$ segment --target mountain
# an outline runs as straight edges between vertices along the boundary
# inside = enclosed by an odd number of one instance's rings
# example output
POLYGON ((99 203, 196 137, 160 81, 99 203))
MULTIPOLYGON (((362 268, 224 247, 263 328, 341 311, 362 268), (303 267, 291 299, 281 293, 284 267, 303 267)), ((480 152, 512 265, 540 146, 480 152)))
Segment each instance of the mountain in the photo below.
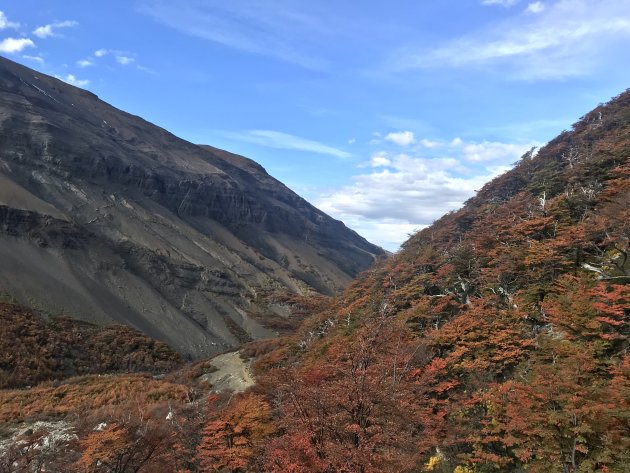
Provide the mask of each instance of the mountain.
MULTIPOLYGON (((0 470, 5 471, 68 471, 162 473, 177 471, 282 472, 578 473, 582 472, 627 473, 630 462, 630 120, 630 90, 599 106, 537 152, 526 153, 513 169, 489 183, 459 209, 412 236, 398 253, 376 263, 333 299, 311 293, 274 295, 275 304, 301 314, 305 321, 293 334, 246 343, 239 352, 182 365, 174 352, 125 327, 99 329, 56 316, 46 320, 13 304, 0 304, 5 327, 0 333, 0 380, 8 387, 44 380, 28 389, 0 389, 0 470)), ((47 233, 30 233, 46 249, 73 251, 83 242, 67 219, 47 233)))
POLYGON ((108 105, 93 94, 0 57, 0 292, 26 305, 55 314, 69 314, 87 322, 127 324, 171 345, 183 354, 196 357, 218 353, 252 339, 273 335, 275 331, 265 326, 267 318, 282 317, 282 309, 266 303, 261 294, 277 289, 297 293, 313 290, 323 294, 335 294, 384 252, 305 201, 251 160, 216 148, 191 144, 146 121, 108 105))
MULTIPOLYGON (((630 90, 596 108, 537 152, 529 152, 508 172, 488 183, 460 209, 448 214, 410 238, 397 254, 363 274, 332 303, 319 310, 291 337, 247 348, 258 356, 255 366, 259 385, 274 413, 271 423, 278 431, 261 442, 263 451, 249 456, 253 471, 302 471, 483 473, 490 472, 627 472, 630 464, 630 172, 630 90)), ((209 451, 203 459, 219 464, 209 451)))

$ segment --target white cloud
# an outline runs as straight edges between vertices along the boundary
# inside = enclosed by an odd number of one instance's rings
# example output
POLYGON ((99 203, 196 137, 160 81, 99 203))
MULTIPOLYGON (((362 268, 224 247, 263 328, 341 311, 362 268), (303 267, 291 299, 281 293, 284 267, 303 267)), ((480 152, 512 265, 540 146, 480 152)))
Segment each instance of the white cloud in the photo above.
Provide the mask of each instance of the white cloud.
POLYGON ((356 139, 354 138, 352 138, 348 140, 347 143, 351 145, 356 143, 356 139))
POLYGON ((25 38, 6 38, 0 42, 0 52, 5 53, 15 53, 20 52, 25 49, 31 47, 35 47, 34 43, 31 39, 25 38))
POLYGON ((89 67, 94 65, 94 61, 90 58, 85 58, 87 59, 79 60, 76 63, 78 67, 82 68, 89 67))
POLYGON ((342 220, 348 227, 353 229, 369 241, 376 244, 389 251, 397 251, 399 247, 407 238, 428 225, 417 225, 409 222, 403 219, 387 218, 376 220, 365 218, 358 215, 345 215, 342 220))
MULTIPOLYGON (((102 48, 94 51, 93 56, 98 59, 103 58, 107 56, 111 56, 118 64, 125 66, 132 64, 136 61, 134 52, 113 49, 102 48)), ((154 73, 149 69, 142 66, 136 66, 136 68, 145 72, 154 73)), ((90 65, 94 64, 93 58, 88 58, 90 65)))
POLYGON ((143 0, 140 10, 157 21, 188 35, 204 39, 237 50, 249 53, 268 56, 313 70, 327 70, 330 66, 328 62, 319 57, 322 47, 314 45, 323 34, 335 30, 325 26, 335 21, 334 15, 329 14, 325 21, 320 17, 321 11, 317 9, 314 15, 308 15, 309 5, 298 2, 282 2, 281 9, 275 0, 266 0, 239 2, 234 2, 219 0, 181 0, 177 2, 166 0, 143 0))
POLYGON ((509 160, 514 161, 521 157, 530 149, 535 146, 538 147, 542 143, 535 142, 524 144, 515 144, 484 141, 480 143, 464 143, 461 139, 457 138, 452 142, 457 146, 461 147, 462 158, 469 162, 484 162, 502 160, 504 161, 509 160))
POLYGON ((370 160, 361 167, 370 169, 353 177, 351 184, 320 195, 315 200, 317 206, 334 217, 342 220, 349 226, 368 239, 390 250, 394 250, 415 230, 425 227, 447 212, 458 208, 490 179, 508 170, 511 164, 537 143, 519 144, 493 142, 469 143, 457 137, 451 141, 433 142, 438 145, 431 152, 437 155, 431 158, 406 153, 396 154, 380 151, 373 154, 370 160))
POLYGON ((22 57, 25 59, 38 63, 40 65, 44 65, 45 61, 44 60, 41 56, 37 56, 23 55, 22 57))
POLYGON ((368 165, 375 168, 380 167, 388 167, 392 165, 391 160, 387 157, 387 153, 383 152, 376 152, 372 157, 368 165))
POLYGON ((626 0, 562 0, 546 6, 537 1, 530 5, 535 15, 517 15, 501 23, 468 36, 460 37, 432 50, 409 54, 408 50, 394 59, 394 68, 400 71, 408 69, 453 67, 457 68, 474 67, 486 69, 493 66, 500 69, 508 78, 520 80, 540 80, 557 79, 594 73, 598 70, 598 64, 610 57, 613 49, 624 50, 630 37, 630 9, 626 0))
POLYGON ((128 65, 135 61, 135 59, 131 57, 122 55, 117 55, 116 58, 116 60, 119 64, 124 65, 128 65))
POLYGON ((279 149, 290 149, 334 156, 340 158, 350 158, 352 154, 324 144, 322 143, 282 132, 270 130, 252 130, 243 132, 228 132, 224 134, 229 138, 247 142, 262 146, 279 149))
POLYGON ((437 141, 433 141, 425 138, 426 139, 421 139, 419 143, 424 147, 427 148, 435 148, 441 146, 441 143, 437 141))
POLYGON ((545 9, 545 4, 539 1, 537 1, 529 4, 526 9, 526 13, 530 13, 535 14, 543 12, 545 9))
POLYGON ((82 88, 88 85, 90 81, 86 79, 78 79, 75 75, 71 74, 67 74, 66 76, 61 76, 55 75, 56 78, 74 86, 82 88))
POLYGON ((402 131, 400 132, 392 132, 385 136, 385 140, 392 142, 400 146, 405 147, 415 143, 414 133, 410 131, 402 131))
POLYGON ((382 163, 388 167, 377 167, 373 172, 354 176, 352 184, 320 197, 316 203, 319 208, 344 222, 361 234, 376 243, 393 249, 392 243, 399 245, 407 238, 407 233, 400 233, 395 240, 391 234, 386 242, 378 235, 368 235, 377 225, 403 228, 410 230, 428 225, 445 213, 458 207, 488 180, 494 175, 488 172, 482 175, 466 178, 457 177, 447 170, 452 162, 411 157, 407 155, 394 156, 387 164, 387 158, 381 155, 371 160, 376 164, 382 163))
POLYGON ((19 28, 20 24, 18 23, 9 21, 6 15, 3 11, 0 11, 0 30, 10 28, 16 29, 19 28))
POLYGON ((52 26, 53 25, 44 25, 46 26, 41 26, 37 28, 33 31, 33 34, 38 37, 43 39, 53 35, 52 26))
POLYGON ((39 38, 44 39, 56 35, 55 29, 58 29, 74 27, 78 26, 78 22, 71 20, 62 21, 37 27, 32 33, 39 38))
MULTIPOLYGON (((485 140, 481 142, 467 142, 458 137, 453 138, 451 141, 445 141, 433 140, 426 138, 416 139, 413 133, 409 131, 390 133, 383 138, 402 147, 418 151, 422 150, 435 152, 439 150, 443 153, 455 153, 467 162, 477 163, 501 160, 511 160, 508 162, 513 162, 519 158, 533 146, 539 147, 541 143, 535 142, 524 144, 494 142, 485 140)), ((372 140, 369 144, 376 145, 382 144, 381 140, 372 140)), ((378 152, 373 156, 379 156, 378 152)), ((374 162, 382 162, 378 160, 374 162)))

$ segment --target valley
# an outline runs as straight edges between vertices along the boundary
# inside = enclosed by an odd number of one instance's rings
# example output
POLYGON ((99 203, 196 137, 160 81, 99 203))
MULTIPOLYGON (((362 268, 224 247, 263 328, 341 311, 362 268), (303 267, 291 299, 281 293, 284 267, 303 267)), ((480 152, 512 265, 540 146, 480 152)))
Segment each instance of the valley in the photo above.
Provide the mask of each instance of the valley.
POLYGON ((97 473, 248 472, 626 473, 630 457, 630 90, 593 109, 541 148, 528 151, 510 169, 484 185, 464 205, 410 236, 398 252, 390 255, 299 197, 252 160, 211 147, 195 145, 100 101, 95 95, 0 58, 0 453, 0 472, 93 472, 97 473))

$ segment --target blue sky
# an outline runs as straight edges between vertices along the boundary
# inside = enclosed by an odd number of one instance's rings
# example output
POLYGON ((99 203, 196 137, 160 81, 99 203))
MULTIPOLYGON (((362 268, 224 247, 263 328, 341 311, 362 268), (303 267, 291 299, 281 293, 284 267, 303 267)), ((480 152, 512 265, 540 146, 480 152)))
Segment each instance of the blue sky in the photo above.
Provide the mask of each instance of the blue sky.
POLYGON ((115 106, 149 120, 190 141, 209 144, 248 156, 262 164, 272 175, 373 242, 393 250, 413 232, 460 205, 492 177, 505 170, 529 148, 542 145, 595 106, 630 86, 630 2, 626 0, 414 0, 386 1, 282 0, 113 0, 104 3, 80 0, 0 1, 0 54, 89 90, 115 106))

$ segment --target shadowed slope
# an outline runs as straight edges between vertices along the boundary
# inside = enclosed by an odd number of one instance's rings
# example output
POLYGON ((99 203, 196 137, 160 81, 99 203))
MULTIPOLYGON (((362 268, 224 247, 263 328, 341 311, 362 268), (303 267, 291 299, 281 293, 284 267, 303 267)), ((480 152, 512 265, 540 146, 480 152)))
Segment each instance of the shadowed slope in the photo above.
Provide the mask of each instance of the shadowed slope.
POLYGON ((139 118, 116 109, 101 101, 94 95, 0 57, 0 288, 24 303, 53 312, 65 311, 90 322, 124 322, 168 343, 184 353, 197 356, 220 352, 247 339, 274 334, 250 316, 267 310, 252 303, 259 289, 279 288, 295 292, 309 289, 332 295, 360 271, 368 267, 382 250, 309 204, 265 172, 262 167, 248 159, 209 147, 193 145, 139 118))

